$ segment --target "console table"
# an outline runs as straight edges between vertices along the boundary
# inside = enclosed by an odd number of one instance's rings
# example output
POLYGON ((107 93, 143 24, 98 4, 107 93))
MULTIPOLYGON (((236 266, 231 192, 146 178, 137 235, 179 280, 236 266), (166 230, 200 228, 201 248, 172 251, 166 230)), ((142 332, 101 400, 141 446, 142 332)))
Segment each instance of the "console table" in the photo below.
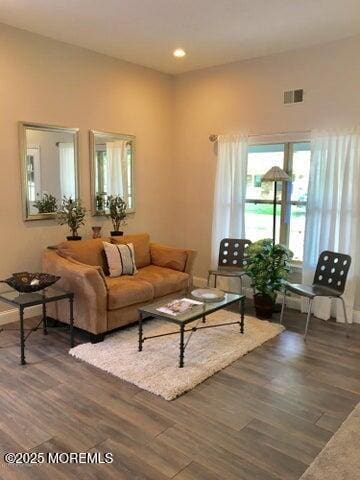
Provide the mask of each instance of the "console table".
MULTIPOLYGON (((73 310, 74 292, 67 292, 58 288, 51 287, 42 291, 33 293, 20 293, 14 290, 4 292, 0 293, 0 301, 11 305, 19 310, 19 314, 20 326, 19 330, 20 336, 21 358, 21 365, 25 365, 25 342, 32 332, 37 331, 42 323, 43 332, 45 336, 49 327, 47 324, 46 304, 65 299, 69 299, 69 320, 70 342, 72 348, 74 345, 74 334, 73 329, 74 319, 73 310), (36 327, 26 329, 24 326, 24 310, 30 307, 37 306, 42 304, 42 317, 36 327), (25 337, 25 331, 28 331, 27 335, 25 337)), ((0 328, 0 332, 8 330, 10 329, 0 328)), ((57 329, 63 327, 56 327, 57 329)), ((67 326, 63 328, 68 328, 67 326)))

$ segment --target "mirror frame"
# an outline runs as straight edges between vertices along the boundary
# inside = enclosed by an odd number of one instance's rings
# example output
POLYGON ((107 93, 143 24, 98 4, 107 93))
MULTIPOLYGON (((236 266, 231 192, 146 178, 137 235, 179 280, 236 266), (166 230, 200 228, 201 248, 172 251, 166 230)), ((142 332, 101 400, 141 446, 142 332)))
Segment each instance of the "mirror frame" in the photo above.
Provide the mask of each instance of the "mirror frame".
POLYGON ((132 142, 132 151, 131 174, 132 192, 133 206, 131 209, 127 208, 127 214, 135 213, 136 209, 136 204, 135 177, 134 173, 135 169, 136 143, 136 136, 128 134, 123 134, 111 132, 95 130, 91 129, 89 132, 90 162, 91 184, 91 208, 92 216, 103 216, 97 212, 96 205, 96 177, 95 154, 95 136, 97 135, 118 137, 123 140, 128 140, 132 142))
POLYGON ((47 220, 56 218, 56 213, 40 213, 33 215, 29 215, 28 197, 27 178, 27 151, 26 130, 31 129, 53 132, 74 133, 74 151, 75 157, 74 161, 75 171, 75 198, 77 199, 79 195, 79 128, 75 128, 45 124, 30 122, 18 122, 19 132, 20 153, 21 171, 21 175, 22 181, 21 181, 23 212, 23 221, 47 220))

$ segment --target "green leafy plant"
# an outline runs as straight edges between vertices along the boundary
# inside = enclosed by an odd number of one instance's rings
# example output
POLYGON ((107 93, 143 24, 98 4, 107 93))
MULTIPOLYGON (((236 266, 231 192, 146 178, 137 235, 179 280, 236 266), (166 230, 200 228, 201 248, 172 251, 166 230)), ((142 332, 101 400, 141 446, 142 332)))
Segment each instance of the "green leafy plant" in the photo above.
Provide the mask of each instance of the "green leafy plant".
POLYGON ((82 205, 81 199, 74 200, 70 197, 64 196, 62 200, 60 209, 57 212, 57 220, 60 225, 68 225, 73 237, 78 236, 78 230, 81 226, 85 224, 85 220, 86 210, 82 205))
POLYGON ((251 285, 255 290, 255 292, 268 297, 274 302, 277 294, 282 288, 284 282, 287 278, 290 271, 290 263, 293 253, 286 247, 280 244, 273 245, 272 239, 264 239, 253 243, 248 246, 245 251, 246 257, 246 263, 243 268, 251 280, 251 285))
POLYGON ((54 196, 50 194, 44 193, 41 198, 34 202, 34 207, 38 209, 39 213, 55 213, 57 210, 57 200, 54 196))
POLYGON ((125 219, 127 215, 126 211, 127 205, 125 201, 118 195, 116 196, 109 196, 107 200, 107 206, 109 210, 109 215, 111 219, 113 225, 114 231, 119 231, 121 225, 126 225, 125 219))

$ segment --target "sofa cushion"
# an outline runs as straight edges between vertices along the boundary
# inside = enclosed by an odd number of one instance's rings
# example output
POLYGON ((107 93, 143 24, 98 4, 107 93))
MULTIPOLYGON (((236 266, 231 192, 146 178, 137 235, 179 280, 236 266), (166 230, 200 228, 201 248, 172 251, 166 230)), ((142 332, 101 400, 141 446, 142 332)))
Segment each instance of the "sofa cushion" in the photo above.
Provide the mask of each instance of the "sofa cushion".
POLYGON ((133 275, 137 273, 135 262, 135 257, 133 245, 131 243, 123 245, 121 244, 112 244, 107 242, 103 242, 105 252, 109 269, 110 277, 116 277, 124 275, 133 275))
POLYGON ((112 237, 111 242, 115 244, 117 243, 124 244, 132 243, 134 247, 136 267, 141 268, 150 265, 151 261, 150 252, 150 239, 149 234, 145 233, 141 234, 126 235, 119 237, 112 237))
POLYGON ((140 279, 145 281, 152 285, 154 289, 154 294, 155 298, 176 292, 187 288, 189 279, 189 274, 166 268, 150 265, 139 270, 139 272, 135 275, 134 279, 140 279))
POLYGON ((140 278, 139 279, 137 274, 135 277, 123 276, 114 278, 106 277, 106 282, 108 290, 108 310, 114 310, 119 309, 136 304, 149 301, 154 298, 154 287, 148 282, 140 278))
POLYGON ((57 250, 60 255, 64 257, 70 257, 79 262, 87 265, 96 266, 100 266, 107 274, 107 264, 103 245, 103 241, 107 241, 107 238, 97 238, 99 239, 94 239, 74 241, 66 241, 59 244, 57 250))
POLYGON ((153 243, 150 248, 151 256, 151 263, 156 266, 169 268, 175 270, 182 272, 185 270, 186 263, 188 256, 188 252, 183 249, 153 243))

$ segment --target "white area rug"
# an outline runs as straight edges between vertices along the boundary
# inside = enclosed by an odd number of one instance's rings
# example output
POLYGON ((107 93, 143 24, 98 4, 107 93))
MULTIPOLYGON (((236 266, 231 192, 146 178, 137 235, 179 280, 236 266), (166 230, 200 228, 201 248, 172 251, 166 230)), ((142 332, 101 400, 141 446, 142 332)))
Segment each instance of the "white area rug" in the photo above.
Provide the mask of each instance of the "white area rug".
MULTIPOLYGON (((71 349, 69 353, 75 357, 99 368, 139 387, 162 397, 167 400, 171 400, 192 389, 197 385, 244 355, 280 333, 284 329, 281 325, 260 320, 247 316, 245 320, 245 332, 242 336, 239 332, 239 325, 226 326, 195 331, 185 351, 185 368, 178 368, 179 356, 179 334, 170 336, 147 340, 143 343, 143 351, 138 353, 138 330, 136 326, 118 332, 112 335, 107 336, 103 342, 96 344, 87 343, 79 345, 71 349)), ((158 320, 152 320, 144 323, 144 336, 155 335, 177 330, 177 325, 158 320)), ((239 315, 225 310, 220 310, 207 317, 207 324, 211 324, 235 321, 239 320, 239 315)), ((186 327, 194 326, 196 321, 186 327)))
POLYGON ((360 479, 360 456, 359 452, 360 440, 360 403, 359 403, 320 453, 302 476, 300 480, 356 480, 360 479))

